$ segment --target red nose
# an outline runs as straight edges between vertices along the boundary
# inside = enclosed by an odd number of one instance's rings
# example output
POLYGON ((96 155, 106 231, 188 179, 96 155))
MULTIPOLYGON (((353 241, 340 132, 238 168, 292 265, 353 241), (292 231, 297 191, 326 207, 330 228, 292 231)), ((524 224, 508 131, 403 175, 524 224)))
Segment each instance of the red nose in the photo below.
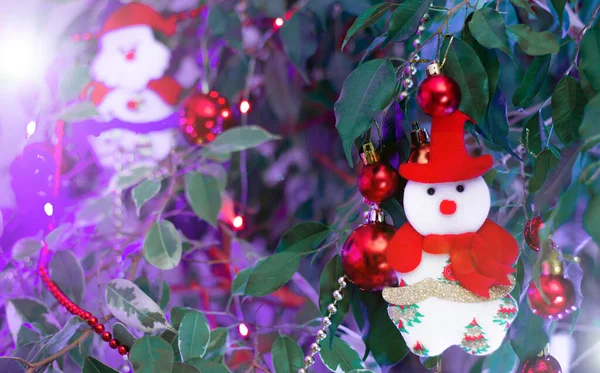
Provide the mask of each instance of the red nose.
POLYGON ((455 213, 457 208, 457 206, 455 202, 450 200, 443 200, 440 205, 440 212, 445 215, 451 215, 455 213))
POLYGON ((130 50, 132 51, 128 51, 125 55, 126 60, 130 61, 134 60, 136 56, 135 51, 136 50, 130 50))

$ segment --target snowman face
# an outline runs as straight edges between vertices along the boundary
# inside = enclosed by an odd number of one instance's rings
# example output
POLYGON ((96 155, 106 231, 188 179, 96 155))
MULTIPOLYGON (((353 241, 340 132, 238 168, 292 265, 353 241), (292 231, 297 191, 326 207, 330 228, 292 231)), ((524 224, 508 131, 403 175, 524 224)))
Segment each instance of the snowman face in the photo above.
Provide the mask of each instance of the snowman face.
POLYGON ((489 189, 482 177, 478 177, 469 180, 456 182, 431 184, 409 181, 406 186, 404 194, 404 208, 408 220, 418 233, 422 235, 437 234, 460 234, 470 232, 476 232, 484 223, 488 215, 491 203, 489 189))
POLYGON ((98 112, 105 118, 116 118, 125 122, 134 123, 148 123, 163 120, 174 112, 174 107, 164 102, 162 98, 154 91, 147 89, 137 92, 132 92, 121 89, 114 89, 107 94, 97 108, 98 112))
POLYGON ((162 77, 169 65, 171 54, 170 50, 163 44, 155 39, 152 29, 147 26, 133 26, 109 32, 101 37, 98 52, 91 64, 91 75, 95 80, 103 83, 110 88, 117 87, 133 90, 143 89, 149 81, 162 77))

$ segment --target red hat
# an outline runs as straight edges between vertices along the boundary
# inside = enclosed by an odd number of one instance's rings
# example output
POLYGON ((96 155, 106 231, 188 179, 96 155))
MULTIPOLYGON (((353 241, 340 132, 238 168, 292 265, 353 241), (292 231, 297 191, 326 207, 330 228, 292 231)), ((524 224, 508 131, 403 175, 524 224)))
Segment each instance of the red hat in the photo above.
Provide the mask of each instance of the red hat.
POLYGON ((180 84, 173 78, 169 76, 164 76, 158 79, 150 81, 147 85, 148 89, 155 91, 165 102, 172 106, 176 105, 179 101, 180 96, 182 92, 182 88, 180 84))
POLYGON ((142 3, 132 2, 120 8, 110 15, 103 27, 100 35, 122 28, 137 25, 146 25, 168 36, 174 35, 176 28, 176 17, 165 18, 151 7, 142 3))
POLYGON ((472 157, 467 154, 464 142, 464 124, 466 120, 473 121, 470 117, 458 110, 447 116, 434 116, 432 121, 430 151, 429 156, 429 162, 425 164, 413 163, 405 163, 400 165, 399 172, 401 176, 408 180, 423 183, 434 183, 453 182, 471 179, 482 175, 493 166, 493 157, 488 154, 476 157, 472 157))

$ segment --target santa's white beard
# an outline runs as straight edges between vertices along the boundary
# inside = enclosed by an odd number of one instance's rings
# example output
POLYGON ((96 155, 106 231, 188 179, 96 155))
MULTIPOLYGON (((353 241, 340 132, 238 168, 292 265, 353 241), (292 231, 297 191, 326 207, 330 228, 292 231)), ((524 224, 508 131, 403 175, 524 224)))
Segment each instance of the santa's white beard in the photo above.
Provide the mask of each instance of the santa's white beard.
POLYGON ((161 78, 169 65, 171 52, 164 44, 156 40, 150 26, 132 26, 110 32, 100 38, 99 50, 91 65, 91 74, 93 78, 111 88, 118 87, 136 91, 142 89, 152 80, 161 78), (135 57, 129 60, 125 57, 129 51, 134 51, 135 57))
POLYGON ((106 121, 115 118, 125 122, 134 123, 145 123, 154 122, 165 119, 173 113, 175 108, 164 101, 156 92, 149 89, 145 89, 138 92, 133 92, 126 90, 117 88, 107 93, 102 102, 97 106, 97 110, 106 121), (137 108, 133 109, 127 105, 130 102, 137 102, 137 108))
POLYGON ((175 144, 175 135, 173 130, 168 130, 139 134, 128 130, 120 129, 113 129, 101 133, 99 136, 89 136, 88 139, 98 161, 102 166, 107 168, 114 167, 117 163, 146 162, 156 162, 166 158, 173 148, 175 144), (116 157, 123 152, 125 156, 116 157))

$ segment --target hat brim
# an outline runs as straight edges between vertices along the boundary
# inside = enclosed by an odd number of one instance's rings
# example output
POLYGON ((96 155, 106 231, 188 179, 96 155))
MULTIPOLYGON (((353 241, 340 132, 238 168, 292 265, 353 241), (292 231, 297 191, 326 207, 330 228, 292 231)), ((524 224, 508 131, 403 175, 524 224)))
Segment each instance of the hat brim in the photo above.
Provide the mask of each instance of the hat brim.
POLYGON ((469 157, 462 159, 454 159, 438 163, 431 162, 426 164, 412 163, 405 163, 399 166, 399 172, 402 177, 408 180, 423 183, 435 183, 454 182, 471 179, 485 174, 493 165, 493 156, 486 154, 475 158, 469 157))

